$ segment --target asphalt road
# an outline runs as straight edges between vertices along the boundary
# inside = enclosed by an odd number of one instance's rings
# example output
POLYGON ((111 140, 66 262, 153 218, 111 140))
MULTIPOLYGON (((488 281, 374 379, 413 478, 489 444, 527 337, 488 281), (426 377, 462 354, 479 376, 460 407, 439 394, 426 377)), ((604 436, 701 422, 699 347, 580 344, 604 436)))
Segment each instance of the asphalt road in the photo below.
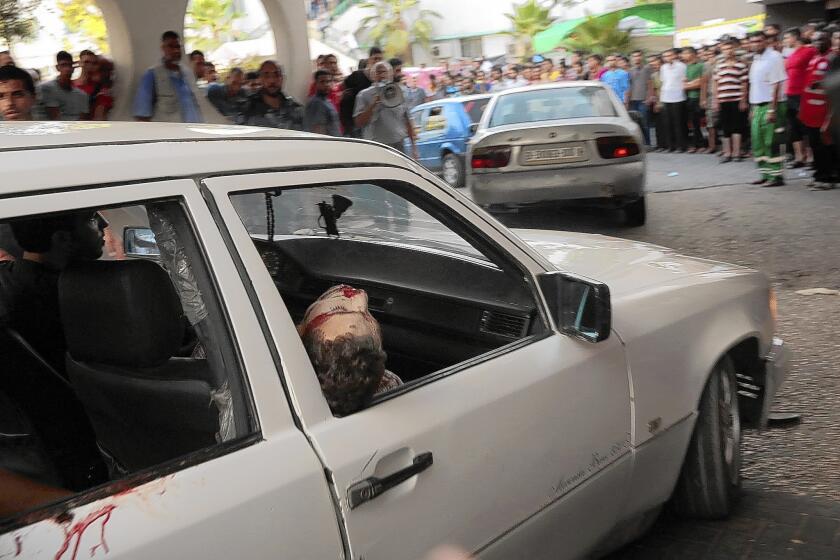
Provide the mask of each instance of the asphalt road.
POLYGON ((793 350, 792 370, 775 403, 774 410, 802 413, 800 425, 745 434, 743 474, 747 490, 738 514, 730 521, 707 524, 687 523, 664 517, 647 538, 610 558, 616 560, 635 558, 840 558, 840 369, 840 343, 837 331, 840 326, 840 295, 800 295, 797 291, 812 288, 840 289, 840 191, 808 192, 799 173, 789 172, 787 187, 765 188, 745 184, 755 175, 749 163, 720 165, 714 156, 665 155, 651 154, 649 164, 648 225, 632 229, 620 227, 620 213, 576 208, 557 208, 522 211, 497 217, 509 226, 569 230, 604 234, 668 246, 687 254, 744 265, 767 273, 777 291, 780 317, 778 332, 793 350), (820 528, 815 532, 810 529, 812 523, 820 528))

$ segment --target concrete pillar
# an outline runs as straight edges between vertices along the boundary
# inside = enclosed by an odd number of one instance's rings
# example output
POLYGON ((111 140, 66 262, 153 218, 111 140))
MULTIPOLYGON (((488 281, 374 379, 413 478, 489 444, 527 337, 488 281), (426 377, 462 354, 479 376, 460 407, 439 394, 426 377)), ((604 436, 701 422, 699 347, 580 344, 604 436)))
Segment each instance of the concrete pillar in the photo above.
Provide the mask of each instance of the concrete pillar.
MULTIPOLYGON (((183 36, 184 21, 188 0, 96 0, 108 27, 109 42, 116 69, 115 97, 116 103, 112 113, 112 120, 133 120, 132 109, 133 99, 143 72, 148 68, 159 63, 161 55, 160 46, 162 32, 172 30, 183 36)), ((297 0, 264 0, 265 8, 275 37, 278 61, 284 66, 287 76, 284 90, 303 100, 310 79, 311 69, 304 2, 297 0)), ((208 122, 226 122, 204 98, 202 102, 202 110, 208 122)))

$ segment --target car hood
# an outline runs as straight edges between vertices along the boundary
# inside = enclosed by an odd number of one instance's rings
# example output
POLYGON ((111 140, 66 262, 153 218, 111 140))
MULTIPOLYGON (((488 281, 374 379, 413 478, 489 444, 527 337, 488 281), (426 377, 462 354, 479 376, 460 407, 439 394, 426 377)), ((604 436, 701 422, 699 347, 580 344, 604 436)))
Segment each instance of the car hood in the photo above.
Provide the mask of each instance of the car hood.
POLYGON ((682 255, 668 248, 641 242, 610 237, 602 235, 555 231, 516 229, 513 231, 561 271, 572 273, 606 284, 614 296, 636 291, 640 288, 671 281, 681 277, 694 276, 725 277, 736 273, 749 272, 746 268, 734 265, 682 255))

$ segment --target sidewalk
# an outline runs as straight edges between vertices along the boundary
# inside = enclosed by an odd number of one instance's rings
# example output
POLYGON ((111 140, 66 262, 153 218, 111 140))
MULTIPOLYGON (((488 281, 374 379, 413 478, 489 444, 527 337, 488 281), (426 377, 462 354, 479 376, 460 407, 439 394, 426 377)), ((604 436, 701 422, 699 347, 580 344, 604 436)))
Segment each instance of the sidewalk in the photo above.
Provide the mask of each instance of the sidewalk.
MULTIPOLYGON (((758 174, 755 163, 751 160, 740 162, 734 161, 722 165, 717 155, 665 153, 647 153, 647 191, 652 192, 668 192, 727 185, 748 184, 758 178, 758 174)), ((810 178, 810 171, 805 168, 793 170, 785 169, 785 180, 790 181, 810 178)))
POLYGON ((831 501, 762 490, 746 485, 735 515, 726 521, 708 522, 686 521, 663 516, 643 539, 609 556, 606 560, 778 560, 785 559, 835 560, 840 558, 840 503, 831 501))

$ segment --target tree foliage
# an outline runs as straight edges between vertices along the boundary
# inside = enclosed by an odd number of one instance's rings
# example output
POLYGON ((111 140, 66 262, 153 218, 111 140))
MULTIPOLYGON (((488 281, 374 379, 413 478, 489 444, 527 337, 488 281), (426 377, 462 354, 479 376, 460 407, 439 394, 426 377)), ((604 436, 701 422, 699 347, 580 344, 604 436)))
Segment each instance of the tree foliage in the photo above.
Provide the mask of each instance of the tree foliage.
POLYGON ((506 13, 505 16, 510 20, 513 29, 508 33, 514 36, 520 53, 524 57, 530 57, 533 53, 533 39, 535 35, 550 28, 554 23, 556 18, 552 16, 552 11, 559 5, 570 7, 576 4, 581 0, 525 0, 524 2, 514 5, 512 13, 506 13))
POLYGON ((369 30, 366 36, 374 43, 382 47, 386 57, 400 56, 410 60, 411 56, 410 49, 411 44, 418 43, 424 47, 428 47, 433 33, 433 26, 430 18, 443 18, 440 14, 432 10, 422 9, 417 8, 419 0, 373 0, 360 4, 360 7, 373 10, 373 14, 363 19, 360 24, 360 28, 369 30))
POLYGON ((61 21, 69 34, 77 35, 87 42, 92 49, 98 54, 107 54, 109 50, 108 37, 106 23, 102 14, 96 5, 94 0, 57 0, 57 5, 61 21))
POLYGON ((38 25, 33 13, 40 3, 40 0, 0 0, 0 36, 8 50, 13 51, 15 42, 34 39, 38 33, 38 25))
POLYGON ((562 43, 563 47, 571 51, 580 51, 604 54, 627 51, 631 49, 631 30, 623 30, 619 27, 622 17, 620 13, 612 13, 600 16, 590 16, 577 27, 562 43))
POLYGON ((234 9, 233 0, 191 0, 186 13, 185 36, 190 50, 195 49, 205 51, 212 51, 227 42, 236 39, 234 23, 243 16, 234 9))

